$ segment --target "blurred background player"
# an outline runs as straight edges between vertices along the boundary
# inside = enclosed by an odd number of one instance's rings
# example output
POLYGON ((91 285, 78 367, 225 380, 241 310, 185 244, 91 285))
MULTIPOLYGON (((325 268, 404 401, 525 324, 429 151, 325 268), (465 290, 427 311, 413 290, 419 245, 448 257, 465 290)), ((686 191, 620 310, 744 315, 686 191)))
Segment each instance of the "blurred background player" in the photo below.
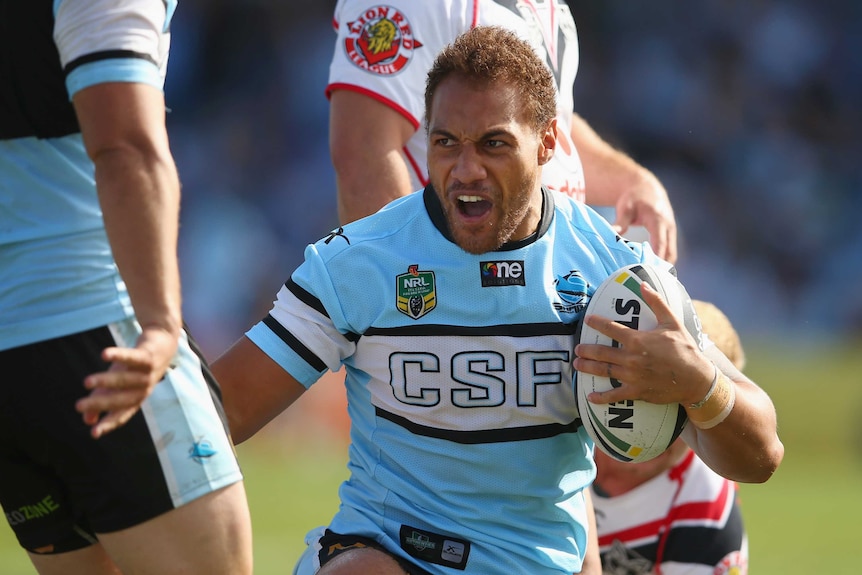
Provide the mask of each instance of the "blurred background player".
MULTIPOLYGON (((748 542, 737 498, 737 485, 713 472, 681 439, 677 439, 663 455, 642 463, 623 463, 596 449, 597 476, 591 488, 597 523, 602 565, 604 575, 725 575, 746 575, 748 564, 748 542)), ((693 300, 704 331, 739 370, 743 370, 745 359, 739 336, 725 314, 710 302, 693 300)))
POLYGON ((507 27, 529 42, 553 72, 558 92, 558 147, 553 160, 544 170, 543 182, 550 188, 596 206, 615 206, 617 231, 624 233, 632 226, 644 226, 655 253, 673 264, 677 256, 677 231, 673 211, 664 187, 651 172, 608 144, 574 111, 573 88, 579 61, 577 30, 568 5, 560 0, 534 1, 496 0, 389 0, 338 0, 333 19, 338 34, 327 89, 330 100, 330 150, 336 173, 339 217, 343 224, 373 213, 389 201, 428 185, 423 100, 426 73, 437 54, 460 34, 480 24, 507 27))
POLYGON ((170 574, 243 575, 252 573, 251 531, 243 483, 211 378, 183 328, 177 255, 179 180, 167 139, 163 85, 170 39, 169 28, 176 2, 157 0, 31 0, 0 0, 0 372, 5 374, 0 397, 0 503, 12 528, 39 573, 46 575, 170 574), (110 374, 118 387, 98 387, 110 374))

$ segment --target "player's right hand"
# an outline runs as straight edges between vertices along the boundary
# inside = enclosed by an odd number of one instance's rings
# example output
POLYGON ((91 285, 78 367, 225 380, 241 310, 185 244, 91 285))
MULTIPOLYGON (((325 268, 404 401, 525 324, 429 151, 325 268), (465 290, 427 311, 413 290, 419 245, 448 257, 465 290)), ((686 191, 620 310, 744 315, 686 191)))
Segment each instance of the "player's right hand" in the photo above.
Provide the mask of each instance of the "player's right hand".
POLYGON ((91 427, 91 436, 97 438, 124 425, 138 410, 168 369, 177 351, 178 337, 162 328, 154 327, 144 327, 134 348, 109 347, 103 350, 102 359, 111 364, 107 371, 93 374, 86 377, 83 385, 92 392, 76 403, 76 410, 82 414, 84 422, 91 427))

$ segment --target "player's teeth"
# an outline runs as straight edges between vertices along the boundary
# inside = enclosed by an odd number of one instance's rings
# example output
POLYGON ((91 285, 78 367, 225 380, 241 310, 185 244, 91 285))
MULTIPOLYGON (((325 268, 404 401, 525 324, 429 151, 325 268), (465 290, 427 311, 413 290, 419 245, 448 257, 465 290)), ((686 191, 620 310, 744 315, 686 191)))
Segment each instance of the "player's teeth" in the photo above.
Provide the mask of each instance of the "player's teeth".
POLYGON ((482 201, 482 198, 477 196, 469 196, 463 195, 458 197, 459 200, 463 202, 478 202, 482 201))

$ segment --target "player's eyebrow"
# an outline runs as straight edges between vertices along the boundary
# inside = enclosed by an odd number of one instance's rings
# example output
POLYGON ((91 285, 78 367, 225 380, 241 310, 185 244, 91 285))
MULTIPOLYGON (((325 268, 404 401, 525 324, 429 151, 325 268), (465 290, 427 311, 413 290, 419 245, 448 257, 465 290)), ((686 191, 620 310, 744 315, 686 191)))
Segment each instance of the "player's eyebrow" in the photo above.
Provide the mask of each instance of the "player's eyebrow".
MULTIPOLYGON (((509 130, 502 128, 494 128, 496 129, 491 129, 481 134, 475 141, 484 141, 492 139, 498 139, 502 137, 515 137, 509 130)), ((429 131, 429 135, 443 136, 444 137, 455 140, 461 140, 459 138, 444 128, 436 128, 432 127, 429 131)))

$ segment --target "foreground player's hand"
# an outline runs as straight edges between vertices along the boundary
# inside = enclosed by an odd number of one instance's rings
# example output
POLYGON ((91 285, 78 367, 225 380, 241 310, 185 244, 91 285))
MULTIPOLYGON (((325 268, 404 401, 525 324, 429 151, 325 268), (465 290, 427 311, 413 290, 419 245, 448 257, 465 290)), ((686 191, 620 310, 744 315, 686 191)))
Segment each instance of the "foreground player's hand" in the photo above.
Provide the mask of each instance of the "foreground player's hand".
POLYGON ((660 257, 671 263, 675 263, 677 258, 677 228, 673 210, 666 191, 658 179, 651 172, 646 172, 637 185, 629 188, 620 195, 615 205, 616 215, 614 227, 622 236, 630 226, 636 225, 643 226, 649 233, 649 243, 655 253, 660 257))
POLYGON ((645 281, 641 286, 644 300, 656 315, 657 325, 653 330, 639 331, 595 314, 584 317, 584 322, 618 342, 620 346, 610 346, 598 344, 579 344, 575 350, 577 357, 572 364, 576 370, 594 375, 611 377, 620 383, 619 387, 603 392, 591 393, 588 399, 592 402, 604 404, 630 399, 637 399, 659 404, 697 402, 705 395, 714 375, 714 365, 700 350, 696 341, 660 296, 645 281))
POLYGON ((126 423, 138 410, 168 369, 177 351, 178 342, 176 336, 161 328, 144 328, 134 348, 109 347, 102 351, 102 359, 111 364, 107 371, 93 374, 84 379, 85 388, 92 390, 90 394, 76 403, 76 408, 83 416, 84 422, 91 427, 91 435, 96 438, 116 429, 126 423))

